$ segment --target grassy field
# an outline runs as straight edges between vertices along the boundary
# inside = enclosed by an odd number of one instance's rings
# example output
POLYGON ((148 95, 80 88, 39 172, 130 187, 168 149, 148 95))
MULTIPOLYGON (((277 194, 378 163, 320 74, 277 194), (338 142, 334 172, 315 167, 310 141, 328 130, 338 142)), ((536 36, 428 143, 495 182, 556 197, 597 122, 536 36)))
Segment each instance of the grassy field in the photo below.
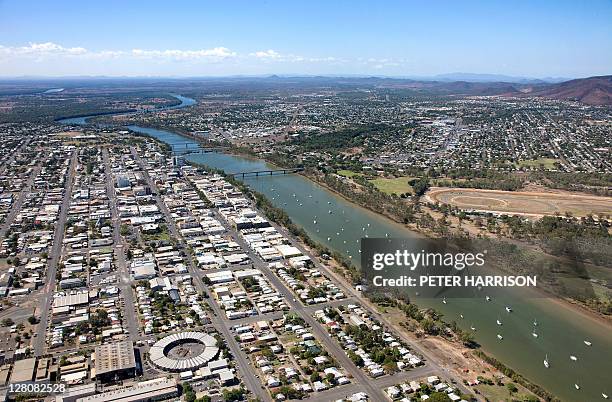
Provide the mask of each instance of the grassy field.
POLYGON ((378 178, 371 181, 376 187, 379 191, 389 194, 394 194, 413 193, 412 187, 408 183, 413 177, 403 176, 405 177, 392 178, 394 179, 378 178))
POLYGON ((169 232, 167 231, 160 231, 162 232, 151 234, 142 234, 142 238, 144 242, 153 241, 171 241, 171 237, 169 232))
POLYGON ((582 286, 591 286, 596 295, 598 299, 603 301, 610 300, 612 293, 607 286, 603 285, 612 281, 612 270, 606 267, 596 266, 590 264, 586 264, 585 268, 587 271, 589 278, 597 280, 597 283, 591 282, 585 284, 583 280, 582 286))
POLYGON ((349 178, 356 176, 362 176, 362 173, 356 172, 349 170, 338 170, 337 173, 339 175, 349 178))
MULTIPOLYGON (((509 392, 505 386, 491 385, 480 384, 474 388, 478 389, 482 395, 486 396, 488 400, 498 402, 505 401, 509 402, 516 399, 518 395, 511 396, 509 392)), ((521 398, 517 400, 522 400, 521 398)))
MULTIPOLYGON (((501 386, 497 385, 489 385, 482 383, 474 387, 481 392, 481 395, 486 397, 490 401, 500 402, 505 401, 509 402, 514 401, 535 400, 539 400, 532 392, 519 384, 514 383, 518 391, 511 396, 505 385, 501 386)), ((504 383, 512 382, 505 378, 504 383)))
POLYGON ((557 168, 556 165, 559 161, 558 159, 548 158, 541 158, 534 160, 526 160, 518 162, 517 165, 520 168, 539 168, 541 167, 547 170, 552 170, 557 168))

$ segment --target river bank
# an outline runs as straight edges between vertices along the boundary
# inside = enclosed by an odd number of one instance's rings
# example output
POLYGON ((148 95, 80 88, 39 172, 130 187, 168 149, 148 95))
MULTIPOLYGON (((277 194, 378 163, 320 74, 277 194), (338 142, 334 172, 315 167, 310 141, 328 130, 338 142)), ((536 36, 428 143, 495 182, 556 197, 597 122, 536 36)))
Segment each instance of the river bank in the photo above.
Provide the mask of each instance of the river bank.
POLYGON ((115 115, 135 113, 139 111, 136 109, 124 109, 117 111, 109 111, 93 113, 83 113, 74 115, 59 117, 53 121, 58 122, 64 124, 70 124, 65 122, 69 120, 73 120, 88 119, 106 116, 111 115, 115 115))
POLYGON ((168 105, 162 106, 152 109, 127 109, 116 111, 108 111, 86 114, 79 114, 61 118, 56 118, 54 121, 61 124, 72 125, 85 125, 89 124, 89 120, 93 118, 107 116, 116 116, 137 114, 144 113, 153 113, 168 110, 179 109, 193 105, 197 102, 193 99, 174 94, 168 94, 172 97, 176 99, 179 103, 172 103, 168 105))
MULTIPOLYGON (((384 210, 381 212, 379 208, 375 208, 368 204, 359 203, 354 199, 330 185, 321 179, 320 175, 305 170, 297 173, 295 173, 313 182, 345 200, 355 207, 362 208, 389 219, 394 222, 402 228, 410 231, 413 236, 420 238, 430 238, 434 239, 443 237, 439 234, 432 230, 427 230, 414 223, 404 223, 399 221, 398 217, 384 210)), ((537 297, 546 297, 558 304, 562 308, 569 309, 576 313, 612 328, 612 317, 593 310, 583 304, 571 299, 559 297, 549 289, 542 288, 538 288, 534 290, 540 293, 537 297)), ((293 166, 283 166, 275 164, 264 155, 257 155, 242 148, 238 147, 230 148, 231 154, 237 156, 253 160, 262 160, 271 166, 278 168, 288 168, 293 166)), ((523 247, 528 247, 528 245, 509 239, 497 239, 511 242, 523 247)), ((556 256, 549 256, 552 258, 560 258, 556 256)))
MULTIPOLYGON (((357 298, 373 312, 381 322, 393 329, 406 341, 412 345, 419 344, 418 350, 430 360, 449 363, 447 369, 454 372, 453 378, 462 379, 464 384, 474 380, 474 373, 479 373, 486 378, 486 374, 490 375, 492 379, 499 378, 502 373, 528 390, 548 401, 559 401, 554 396, 540 386, 518 374, 513 370, 506 367, 502 363, 492 359, 479 349, 468 349, 457 340, 453 340, 446 337, 420 338, 406 328, 404 319, 394 320, 385 312, 384 317, 378 313, 379 305, 374 301, 359 294, 354 289, 354 284, 346 274, 347 264, 345 260, 339 261, 336 256, 332 256, 333 260, 319 261, 330 268, 324 271, 333 278, 347 292, 357 298), (472 360, 465 355, 469 352, 474 352, 472 360), (436 348, 430 348, 428 342, 436 344, 436 348), (466 372, 465 367, 471 367, 466 372)), ((261 199, 265 204, 263 210, 264 214, 274 222, 287 228, 295 237, 300 246, 313 255, 321 257, 329 251, 323 246, 313 241, 306 233, 291 222, 290 218, 274 220, 274 215, 269 212, 275 208, 269 200, 263 195, 256 192, 229 176, 225 176, 251 198, 257 201, 257 207, 261 210, 261 199)), ((277 216, 283 216, 283 211, 276 208, 277 216)))

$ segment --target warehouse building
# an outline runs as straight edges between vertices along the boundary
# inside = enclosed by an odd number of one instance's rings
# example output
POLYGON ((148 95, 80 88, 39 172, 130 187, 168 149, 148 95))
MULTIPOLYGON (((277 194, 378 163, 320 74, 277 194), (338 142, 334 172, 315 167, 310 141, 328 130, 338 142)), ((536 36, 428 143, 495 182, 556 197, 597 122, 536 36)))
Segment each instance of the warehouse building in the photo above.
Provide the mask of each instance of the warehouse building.
POLYGON ((164 400, 178 396, 178 388, 176 379, 163 377, 147 381, 140 382, 133 386, 89 396, 77 399, 77 402, 138 402, 164 400))
POLYGON ((131 340, 130 340, 96 346, 95 353, 95 369, 96 379, 105 382, 132 377, 136 375, 136 364, 134 350, 131 340))

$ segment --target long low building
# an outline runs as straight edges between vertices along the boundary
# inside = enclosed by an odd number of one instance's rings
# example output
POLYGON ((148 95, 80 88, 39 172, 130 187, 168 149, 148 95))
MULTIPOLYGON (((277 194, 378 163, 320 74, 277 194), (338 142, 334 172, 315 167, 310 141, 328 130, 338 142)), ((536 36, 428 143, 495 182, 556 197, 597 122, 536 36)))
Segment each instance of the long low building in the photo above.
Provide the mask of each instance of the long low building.
POLYGON ((178 396, 177 380, 172 378, 167 378, 163 377, 148 381, 140 382, 133 386, 84 397, 76 400, 78 402, 138 402, 162 400, 178 396))
POLYGON ((89 291, 83 291, 72 294, 61 296, 54 297, 53 304, 53 308, 72 307, 83 306, 89 304, 89 291))
POLYGON ((160 369, 172 372, 180 372, 194 370, 204 366, 218 355, 219 349, 216 345, 216 339, 210 335, 202 332, 180 332, 182 333, 173 334, 163 338, 154 344, 149 351, 149 357, 152 363, 160 369), (168 352, 177 346, 191 343, 198 343, 204 346, 203 350, 196 356, 183 359, 169 356, 168 352))

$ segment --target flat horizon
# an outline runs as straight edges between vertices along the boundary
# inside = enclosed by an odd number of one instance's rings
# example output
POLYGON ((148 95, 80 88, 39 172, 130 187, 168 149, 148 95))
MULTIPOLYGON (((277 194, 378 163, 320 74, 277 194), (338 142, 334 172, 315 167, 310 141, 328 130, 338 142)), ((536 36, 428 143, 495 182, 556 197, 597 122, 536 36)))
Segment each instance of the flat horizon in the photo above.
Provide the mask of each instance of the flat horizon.
POLYGON ((421 80, 449 80, 456 81, 469 80, 470 76, 476 81, 480 76, 482 81, 494 81, 493 79, 497 77, 502 78, 509 78, 519 80, 540 80, 545 81, 549 80, 560 81, 598 77, 604 77, 612 75, 612 73, 608 74, 573 76, 564 77, 556 76, 516 76, 497 73, 476 73, 454 72, 452 73, 444 73, 433 75, 391 75, 362 73, 332 74, 305 74, 297 73, 243 74, 211 75, 89 75, 85 74, 77 75, 0 75, 0 80, 23 80, 80 79, 170 79, 174 80, 191 79, 245 78, 351 78, 369 78, 392 79, 421 80), (456 75, 466 75, 463 79, 459 77, 451 78, 456 75))

